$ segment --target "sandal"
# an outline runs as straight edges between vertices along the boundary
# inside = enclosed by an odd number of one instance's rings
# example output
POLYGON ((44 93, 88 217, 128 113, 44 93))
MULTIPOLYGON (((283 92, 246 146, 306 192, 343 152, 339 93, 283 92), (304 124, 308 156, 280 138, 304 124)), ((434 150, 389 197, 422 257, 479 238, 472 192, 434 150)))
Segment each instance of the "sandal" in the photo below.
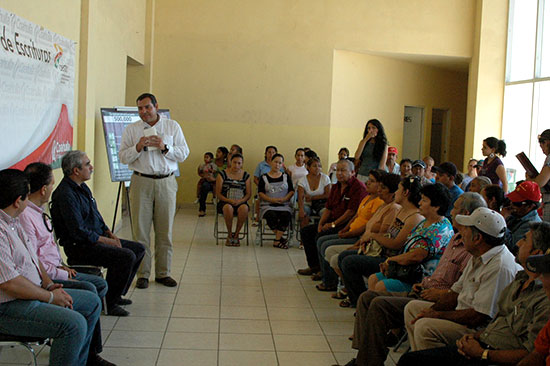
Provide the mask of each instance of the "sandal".
POLYGON ((287 249, 289 248, 287 244, 287 240, 282 238, 278 240, 274 240, 274 242, 273 247, 281 249, 287 249), (279 244, 276 244, 277 243, 279 244))
POLYGON ((340 308, 341 307, 344 308, 348 308, 352 307, 352 305, 349 299, 345 299, 343 300, 339 303, 340 308))
POLYGON ((233 246, 233 239, 231 237, 227 237, 226 239, 225 246, 233 246))
POLYGON ((322 283, 315 286, 317 290, 324 292, 332 292, 337 290, 336 286, 327 287, 322 283))
POLYGON ((238 236, 234 236, 232 242, 233 240, 233 246, 238 247, 240 246, 240 238, 239 240, 238 236))

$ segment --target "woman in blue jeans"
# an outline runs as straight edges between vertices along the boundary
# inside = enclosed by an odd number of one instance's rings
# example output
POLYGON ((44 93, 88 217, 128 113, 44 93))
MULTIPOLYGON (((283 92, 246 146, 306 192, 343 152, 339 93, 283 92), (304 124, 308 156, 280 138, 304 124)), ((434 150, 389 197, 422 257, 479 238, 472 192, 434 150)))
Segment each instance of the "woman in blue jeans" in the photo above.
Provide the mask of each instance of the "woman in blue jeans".
POLYGON ((361 293, 367 290, 363 276, 368 276, 379 271, 379 264, 383 262, 388 255, 392 255, 399 251, 405 243, 408 235, 424 217, 420 215, 418 209, 420 198, 420 194, 422 187, 420 178, 415 176, 403 178, 395 194, 395 203, 399 204, 401 208, 388 230, 386 236, 382 233, 371 233, 368 238, 364 238, 364 242, 368 239, 373 239, 383 247, 383 253, 379 256, 358 255, 356 251, 346 251, 341 253, 338 258, 338 265, 342 272, 342 277, 347 290, 349 299, 343 300, 340 304, 341 307, 355 307, 358 298, 361 293))
MULTIPOLYGON (((369 235, 371 231, 383 230, 385 232, 389 226, 398 209, 398 205, 392 205, 394 198, 394 194, 397 189, 400 179, 398 175, 385 173, 381 171, 375 170, 369 174, 369 179, 367 182, 367 191, 372 198, 377 197, 382 201, 370 218, 363 227, 363 231, 362 236, 369 235)), ((319 291, 335 291, 338 279, 336 272, 330 267, 329 258, 325 258, 326 250, 330 247, 336 245, 346 247, 350 244, 355 244, 352 248, 358 249, 361 242, 361 236, 353 236, 349 238, 342 238, 346 233, 345 228, 342 233, 320 237, 317 243, 319 258, 321 265, 322 279, 322 283, 316 286, 319 291)), ((361 209, 362 203, 358 210, 358 214, 361 209)))

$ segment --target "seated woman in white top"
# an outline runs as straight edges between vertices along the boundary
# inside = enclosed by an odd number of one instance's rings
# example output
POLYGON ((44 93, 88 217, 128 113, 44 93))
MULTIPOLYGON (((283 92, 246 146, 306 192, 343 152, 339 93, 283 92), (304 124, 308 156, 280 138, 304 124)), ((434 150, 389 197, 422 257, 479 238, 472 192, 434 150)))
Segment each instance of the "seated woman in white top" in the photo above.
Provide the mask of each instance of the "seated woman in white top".
POLYGON ((336 184, 337 183, 336 172, 337 162, 343 159, 347 159, 349 156, 349 150, 345 147, 341 147, 338 153, 338 159, 336 163, 331 164, 328 172, 328 175, 330 179, 332 184, 336 184))
POLYGON ((326 201, 328 198, 331 184, 328 176, 321 172, 322 167, 319 157, 312 157, 307 163, 308 174, 300 179, 298 182, 298 204, 301 227, 303 227, 309 224, 309 216, 314 215, 319 216, 321 211, 325 206, 326 201))
POLYGON ((305 150, 302 148, 298 148, 295 153, 295 157, 296 161, 295 164, 290 165, 286 170, 287 174, 290 176, 294 187, 295 187, 300 179, 308 174, 305 163, 305 150))

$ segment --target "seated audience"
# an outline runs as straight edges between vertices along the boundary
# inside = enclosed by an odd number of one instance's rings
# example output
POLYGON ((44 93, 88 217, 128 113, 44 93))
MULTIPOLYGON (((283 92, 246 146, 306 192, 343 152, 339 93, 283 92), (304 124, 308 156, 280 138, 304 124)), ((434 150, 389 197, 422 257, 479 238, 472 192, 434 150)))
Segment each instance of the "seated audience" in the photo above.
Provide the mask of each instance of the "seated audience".
POLYGON ((432 171, 432 169, 435 164, 434 160, 431 156, 427 156, 422 159, 426 165, 425 176, 428 180, 434 183, 436 182, 435 175, 436 175, 434 171, 432 171))
POLYGON ((388 147, 388 151, 387 155, 386 164, 384 168, 386 172, 399 175, 400 173, 400 166, 396 161, 398 154, 398 149, 395 147, 388 147))
POLYGON ((511 235, 510 248, 511 252, 515 251, 516 244, 520 239, 524 237, 529 228, 529 223, 542 221, 537 212, 537 210, 540 206, 539 202, 541 198, 540 189, 536 183, 531 181, 525 181, 517 186, 515 190, 507 195, 507 197, 511 202, 511 213, 506 219, 506 223, 511 235))
POLYGON ((138 268, 145 254, 145 247, 139 243, 120 239, 109 230, 97 208, 97 204, 85 182, 90 179, 93 172, 93 167, 87 155, 83 151, 75 150, 65 154, 62 160, 63 179, 52 195, 52 204, 51 211, 53 226, 70 264, 86 264, 107 267, 107 273, 106 279, 109 289, 106 295, 107 311, 110 315, 121 316, 126 316, 130 313, 118 305, 127 302, 120 297, 126 294, 138 268))
POLYGON ((478 176, 476 167, 478 162, 476 159, 470 159, 468 163, 468 170, 465 174, 464 172, 463 180, 460 186, 462 190, 466 192, 467 190, 468 185, 470 184, 472 180, 478 176))
POLYGON ((456 167, 453 163, 449 162, 444 162, 437 167, 433 167, 436 173, 436 180, 441 183, 447 188, 448 188, 451 195, 451 202, 445 215, 447 218, 451 218, 450 213, 456 199, 465 192, 455 184, 455 180, 458 172, 456 167))
MULTIPOLYGON (((550 320, 547 322, 539 333, 534 343, 534 350, 517 364, 519 366, 544 366, 550 364, 550 320)), ((547 297, 550 299, 550 257, 547 250, 544 254, 535 255, 528 258, 527 261, 527 270, 537 273, 541 275, 540 279, 547 297)), ((550 242, 550 237, 547 236, 550 231, 550 227, 546 221, 543 223, 534 225, 541 225, 544 231, 544 235, 542 239, 544 243, 550 242)), ((536 241, 534 237, 532 241, 536 241)))
POLYGON ((305 153, 302 148, 298 148, 295 153, 295 159, 296 159, 295 163, 291 165, 286 169, 286 173, 290 176, 294 187, 296 187, 299 180, 307 175, 308 173, 305 162, 305 153))
POLYGON ((486 186, 491 185, 491 181, 488 177, 482 176, 478 176, 471 181, 467 188, 467 191, 478 193, 482 193, 481 192, 486 186))
POLYGON ((420 183, 420 178, 412 176, 402 180, 395 195, 395 201, 402 206, 386 233, 381 230, 377 233, 372 231, 366 234, 361 238, 362 244, 362 252, 372 245, 380 245, 380 252, 372 255, 362 255, 353 250, 345 251, 339 254, 338 263, 344 283, 348 293, 348 298, 340 303, 340 307, 355 307, 359 295, 367 290, 363 277, 367 277, 379 271, 379 265, 389 256, 397 254, 406 242, 409 235, 413 230, 424 218, 419 212, 418 208, 422 187, 420 183))
POLYGON ((454 234, 451 223, 443 214, 450 203, 448 193, 443 185, 437 183, 422 187, 421 191, 422 197, 420 201, 420 214, 424 216, 425 220, 420 222, 411 233, 399 254, 387 257, 385 261, 380 265, 381 272, 371 275, 368 281, 368 287, 375 291, 406 292, 410 291, 413 284, 420 280, 424 276, 430 276, 435 269, 447 245, 454 234), (412 269, 409 274, 401 277, 389 270, 395 263, 397 268, 405 268, 412 269))
POLYGON ((234 154, 238 154, 243 155, 243 151, 242 147, 236 144, 232 144, 229 150, 229 152, 227 157, 227 161, 230 166, 231 158, 234 154))
POLYGON ((214 155, 210 152, 206 152, 204 155, 204 162, 199 165, 197 169, 198 174, 200 178, 197 184, 197 192, 196 190, 197 203, 200 198, 200 194, 203 184, 207 184, 210 186, 204 188, 209 190, 211 185, 215 183, 215 179, 214 172, 216 171, 216 167, 213 161, 214 155))
POLYGON ((240 153, 235 153, 231 156, 230 167, 218 174, 216 185, 216 196, 219 200, 217 206, 217 212, 223 214, 227 229, 228 235, 226 241, 226 246, 240 246, 239 235, 240 231, 248 217, 249 207, 247 203, 251 196, 251 182, 250 175, 242 169, 243 163, 243 157, 240 153), (232 231, 233 217, 237 215, 237 222, 235 231, 232 231))
POLYGON ((406 158, 400 161, 400 175, 402 179, 412 175, 412 162, 410 159, 406 158))
POLYGON ((215 169, 211 178, 204 181, 200 188, 199 197, 199 212, 198 216, 203 218, 206 214, 206 200, 209 192, 215 192, 215 187, 216 178, 219 173, 227 168, 227 159, 228 151, 226 147, 220 146, 216 151, 216 156, 213 165, 215 169))
MULTIPOLYGON (((537 335, 544 326, 550 314, 550 304, 540 279, 539 270, 529 262, 530 256, 540 257, 550 249, 550 223, 533 223, 527 235, 518 242, 519 250, 516 260, 524 268, 516 274, 514 280, 502 291, 498 300, 498 313, 484 329, 470 330, 455 343, 450 343, 447 347, 435 348, 406 354, 399 360, 399 365, 516 365, 535 365, 537 357, 537 335), (535 359, 529 359, 529 352, 535 355, 535 359)), ((539 364, 544 365, 544 360, 538 356, 539 364)), ((548 347, 542 351, 548 353, 548 347)), ((548 270, 543 266, 542 271, 548 270)))
POLYGON ((15 336, 48 338, 52 340, 49 358, 49 364, 53 366, 82 365, 114 365, 104 360, 96 353, 97 347, 101 348, 101 332, 95 332, 101 311, 101 302, 98 296, 90 291, 75 289, 63 289, 61 284, 54 284, 47 274, 32 248, 31 244, 17 218, 25 209, 28 203, 29 181, 24 173, 13 168, 0 171, 0 250, 0 332, 15 336))
POLYGON ((498 185, 489 185, 482 189, 481 194, 487 203, 487 207, 501 214, 503 208, 507 202, 507 197, 506 199, 503 189, 498 185))
POLYGON ((476 328, 484 326, 498 313, 498 299, 502 291, 513 279, 519 269, 513 256, 504 244, 504 235, 506 231, 506 225, 503 217, 494 211, 480 206, 470 215, 456 215, 457 225, 466 249, 473 256, 467 265, 462 275, 449 291, 443 295, 434 303, 421 300, 415 300, 408 303, 405 308, 405 325, 407 329, 409 342, 413 351, 435 348, 453 344, 464 335, 474 333, 476 328))
POLYGON ((275 239, 272 246, 283 249, 288 249, 288 240, 283 237, 284 232, 288 229, 291 219, 292 209, 290 205, 290 201, 294 194, 294 189, 292 181, 286 173, 280 172, 284 162, 282 154, 274 154, 271 160, 271 170, 267 173, 261 176, 258 187, 258 191, 260 200, 260 218, 265 218, 269 227, 275 234, 275 239))
POLYGON ((321 171, 322 167, 319 157, 314 157, 308 160, 307 165, 308 174, 300 179, 297 184, 298 196, 298 213, 300 221, 300 228, 304 227, 308 225, 310 220, 310 216, 320 216, 328 198, 331 185, 329 177, 321 171))
MULTIPOLYGON (((379 170, 372 170, 369 175, 366 185, 367 194, 360 204, 356 213, 344 228, 337 233, 323 236, 317 240, 317 250, 321 266, 321 270, 317 277, 324 281, 316 286, 319 291, 336 291, 336 276, 329 276, 330 280, 327 281, 327 277, 324 271, 330 271, 330 266, 324 260, 325 251, 328 247, 336 245, 341 246, 353 244, 357 242, 376 211, 385 203, 379 196, 379 190, 381 179, 388 175, 385 171, 379 170)), ((391 194, 391 198, 393 201, 393 194, 391 194)))
MULTIPOLYGON (((272 145, 265 147, 264 160, 257 165, 253 174, 254 178, 253 179, 256 186, 258 186, 259 182, 261 176, 271 171, 271 162, 272 158, 278 151, 276 147, 272 145)), ((258 225, 260 208, 259 204, 256 204, 255 209, 255 219, 253 225, 258 225)), ((284 171, 284 168, 281 167, 281 171, 284 171)))
POLYGON ((421 184, 424 186, 425 185, 434 183, 426 178, 425 175, 426 165, 424 161, 420 160, 415 160, 412 164, 412 170, 411 168, 412 175, 418 176, 421 180, 421 184))
MULTIPOLYGON (((378 252, 381 248, 371 240, 371 236, 377 233, 387 233, 395 219, 398 212, 401 208, 400 204, 395 203, 395 192, 398 190, 400 179, 399 175, 393 174, 383 174, 380 179, 378 191, 379 198, 384 202, 367 223, 363 234, 353 246, 349 247, 346 245, 332 245, 329 243, 320 243, 324 237, 319 240, 318 245, 319 258, 321 263, 322 280, 324 284, 329 284, 336 283, 337 278, 336 275, 342 280, 342 274, 338 267, 338 257, 341 252, 346 251, 357 253, 359 248, 363 254, 370 254, 374 251, 378 252), (369 250, 366 249, 368 244, 369 250)), ((344 299, 348 296, 346 290, 342 288, 331 297, 339 299, 344 299)))
MULTIPOLYGON (((424 277, 421 282, 413 285, 412 290, 406 297, 400 293, 378 292, 369 290, 361 295, 358 301, 354 329, 352 348, 359 350, 357 358, 352 360, 348 365, 384 365, 388 353, 387 342, 393 342, 398 338, 389 330, 401 328, 405 325, 403 319, 405 305, 417 297, 427 301, 435 302, 458 280, 471 256, 465 249, 460 233, 456 233, 451 240, 443 254, 439 263, 431 276, 424 277), (385 334, 389 337, 380 337, 385 334)), ((456 199, 452 212, 453 223, 456 227, 456 214, 469 214, 479 207, 485 207, 485 202, 479 194, 473 193, 467 193, 456 199)))
MULTIPOLYGON (((336 171, 337 162, 330 164, 329 170, 327 174, 331 180, 332 185, 337 183, 336 174, 335 175, 336 171)), ((349 150, 345 147, 343 147, 339 150, 338 155, 338 161, 342 160, 343 159, 347 159, 349 156, 349 150)))
POLYGON ((325 208, 318 224, 314 223, 307 226, 301 229, 301 237, 305 252, 308 265, 308 268, 298 270, 298 274, 303 275, 312 275, 320 271, 320 266, 316 243, 320 237, 331 234, 335 234, 344 227, 356 212, 359 205, 367 193, 365 185, 353 176, 354 170, 354 164, 347 159, 343 159, 338 162, 336 174, 339 182, 331 187, 328 200, 325 208))
POLYGON ((506 144, 504 140, 500 140, 494 137, 489 137, 483 140, 482 151, 483 156, 487 157, 483 162, 479 175, 488 177, 491 181, 491 183, 500 185, 506 194, 508 191, 508 185, 505 167, 499 156, 504 157, 506 156, 506 144))

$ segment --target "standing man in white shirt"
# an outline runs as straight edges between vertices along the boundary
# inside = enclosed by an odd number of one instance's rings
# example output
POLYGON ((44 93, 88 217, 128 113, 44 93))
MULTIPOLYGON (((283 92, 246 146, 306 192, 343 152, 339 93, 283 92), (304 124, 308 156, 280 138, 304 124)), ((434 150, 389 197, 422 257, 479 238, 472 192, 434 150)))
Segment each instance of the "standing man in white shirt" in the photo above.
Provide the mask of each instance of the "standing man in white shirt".
POLYGON ((155 281, 169 287, 174 287, 178 284, 170 275, 172 252, 172 232, 173 222, 176 210, 176 194, 178 186, 174 174, 178 168, 178 163, 184 161, 190 153, 180 125, 176 121, 162 117, 157 113, 158 105, 155 95, 144 93, 137 98, 137 106, 141 120, 130 125, 124 130, 119 154, 121 162, 128 165, 134 172, 131 179, 130 200, 130 208, 132 213, 133 235, 134 240, 144 244, 146 248, 146 253, 137 275, 138 279, 136 284, 136 288, 148 288, 151 267, 150 232, 153 222, 155 233, 155 281), (148 129, 153 129, 152 134, 148 129))

